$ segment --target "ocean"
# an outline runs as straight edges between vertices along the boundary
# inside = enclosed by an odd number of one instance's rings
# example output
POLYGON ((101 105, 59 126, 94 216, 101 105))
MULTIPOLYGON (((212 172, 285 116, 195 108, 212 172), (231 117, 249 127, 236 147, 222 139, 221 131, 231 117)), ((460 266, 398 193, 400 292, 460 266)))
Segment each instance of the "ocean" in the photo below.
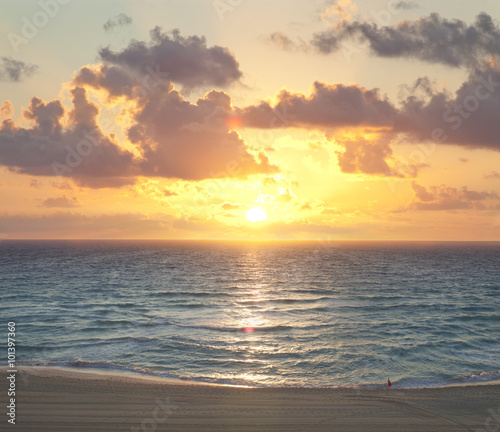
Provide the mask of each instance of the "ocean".
MULTIPOLYGON (((485 382, 500 379, 500 243, 432 243, 288 242, 267 243, 200 241, 1 241, 0 246, 1 315, 6 338, 8 321, 16 322, 17 358, 21 365, 39 365, 105 369, 215 383, 256 386, 302 386, 306 387, 385 386, 389 377, 395 387, 429 387, 456 383, 485 382)), ((6 365, 6 349, 0 364, 6 365)))

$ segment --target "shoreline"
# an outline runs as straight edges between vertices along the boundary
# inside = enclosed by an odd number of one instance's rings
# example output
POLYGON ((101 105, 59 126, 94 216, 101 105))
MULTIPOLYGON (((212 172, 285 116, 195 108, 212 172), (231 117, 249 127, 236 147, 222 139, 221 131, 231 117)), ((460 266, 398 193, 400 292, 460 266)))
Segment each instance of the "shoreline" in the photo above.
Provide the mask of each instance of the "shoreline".
MULTIPOLYGON (((472 431, 500 425, 500 384, 484 385, 450 386, 438 388, 409 388, 371 389, 283 387, 240 387, 120 373, 73 370, 65 367, 25 367, 21 376, 18 371, 16 397, 17 411, 16 426, 9 425, 4 414, 5 430, 21 430, 25 432, 64 432, 161 430, 203 432, 214 431, 350 431, 472 431)), ((6 392, 2 392, 0 403, 8 402, 6 392)), ((7 372, 7 367, 1 367, 3 377, 7 372)))
MULTIPOLYGON (((260 388, 293 389, 297 388, 318 389, 340 389, 379 390, 387 388, 385 383, 370 383, 346 385, 305 386, 295 385, 270 385, 264 386, 223 382, 218 382, 204 381, 203 378, 197 379, 162 376, 151 373, 129 370, 124 370, 109 368, 102 368, 89 366, 81 367, 69 365, 33 365, 19 364, 17 369, 26 371, 32 370, 45 371, 60 370, 61 372, 68 371, 76 373, 103 375, 110 375, 119 377, 136 379, 157 380, 168 384, 191 385, 208 385, 243 388, 260 388)), ((493 380, 462 382, 451 382, 446 384, 442 384, 423 386, 405 386, 401 385, 396 381, 392 381, 392 389, 412 390, 415 389, 429 389, 455 387, 463 387, 489 385, 500 385, 500 379, 494 379, 493 380)), ((0 369, 6 368, 4 364, 0 364, 0 369)))

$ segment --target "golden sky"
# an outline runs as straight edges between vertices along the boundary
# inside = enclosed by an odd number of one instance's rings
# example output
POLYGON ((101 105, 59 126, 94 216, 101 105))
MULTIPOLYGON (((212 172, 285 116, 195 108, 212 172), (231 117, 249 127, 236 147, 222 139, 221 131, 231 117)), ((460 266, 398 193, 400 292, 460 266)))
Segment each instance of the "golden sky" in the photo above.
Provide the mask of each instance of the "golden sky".
POLYGON ((6 35, 0 42, 0 120, 0 238, 135 238, 352 240, 500 240, 500 28, 497 21, 500 5, 486 1, 463 6, 454 1, 329 1, 159 1, 151 0, 121 1, 48 0, 15 2, 0 19, 6 35))

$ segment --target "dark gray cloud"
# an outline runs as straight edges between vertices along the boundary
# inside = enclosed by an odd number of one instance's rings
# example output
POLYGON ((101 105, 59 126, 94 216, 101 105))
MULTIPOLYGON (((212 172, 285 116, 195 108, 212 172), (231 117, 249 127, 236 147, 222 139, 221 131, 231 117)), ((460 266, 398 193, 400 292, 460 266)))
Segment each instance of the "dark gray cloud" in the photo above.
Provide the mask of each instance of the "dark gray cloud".
POLYGON ((0 80, 5 81, 18 82, 22 81, 25 77, 29 77, 38 71, 38 66, 33 64, 29 64, 18 60, 16 60, 11 57, 1 57, 0 70, 0 80))
POLYGON ((328 84, 315 82, 309 95, 283 90, 274 97, 275 104, 263 101, 255 105, 234 109, 235 116, 241 118, 243 127, 268 128, 280 128, 293 127, 309 129, 323 129, 329 138, 333 138, 342 145, 342 135, 336 130, 346 128, 360 128, 376 130, 380 137, 377 142, 356 138, 346 143, 344 152, 339 152, 339 165, 343 172, 359 172, 388 175, 415 176, 420 168, 427 166, 424 161, 406 161, 396 170, 393 164, 387 164, 392 158, 390 141, 399 134, 404 134, 401 138, 416 143, 430 141, 439 144, 459 145, 466 148, 482 148, 500 151, 500 67, 491 62, 471 69, 470 74, 455 93, 437 87, 426 77, 418 79, 412 87, 406 87, 406 93, 400 97, 399 104, 395 105, 375 89, 370 90, 356 85, 328 84))
POLYGON ((394 4, 392 7, 397 10, 409 10, 414 9, 419 7, 418 3, 415 2, 410 0, 408 1, 401 0, 394 4))
POLYGON ((295 42, 283 32, 277 31, 279 32, 274 32, 267 37, 267 40, 272 44, 284 50, 289 51, 299 51, 297 50, 305 51, 309 50, 308 44, 303 41, 295 42))
POLYGON ((176 31, 169 35, 156 28, 151 33, 150 44, 134 41, 122 51, 115 52, 108 48, 100 50, 101 64, 82 68, 73 79, 73 109, 66 113, 60 101, 45 102, 33 97, 30 107, 22 114, 24 118, 34 124, 30 129, 17 126, 10 118, 4 121, 0 129, 0 164, 16 172, 36 175, 68 177, 87 187, 117 187, 134 183, 137 176, 165 177, 192 180, 227 177, 242 177, 259 173, 273 173, 277 171, 263 152, 252 152, 236 132, 231 130, 227 120, 233 114, 230 97, 225 92, 213 90, 191 104, 174 87, 173 81, 189 88, 210 85, 228 85, 241 77, 237 62, 227 49, 220 47, 207 47, 205 39, 197 36, 183 37, 176 31), (88 99, 86 88, 103 90, 111 102, 120 97, 127 99, 121 114, 131 115, 131 125, 125 131, 132 144, 136 146, 136 153, 123 149, 113 136, 104 134, 97 122, 100 108, 88 99))
POLYGON ((140 157, 123 149, 112 135, 105 135, 97 124, 98 107, 88 99, 86 91, 77 86, 71 92, 73 99, 73 109, 66 114, 62 104, 57 100, 46 103, 37 98, 33 98, 29 107, 23 114, 24 118, 34 123, 30 129, 17 126, 10 119, 4 120, 0 129, 0 164, 16 172, 34 175, 70 177, 79 184, 90 187, 117 187, 134 183, 137 176, 165 177, 189 180, 200 180, 208 178, 234 177, 260 173, 273 173, 277 170, 262 152, 255 158, 236 132, 230 131, 226 123, 231 103, 228 95, 214 90, 193 104, 186 102, 177 91, 151 93, 149 97, 138 100, 134 118, 135 122, 128 130, 129 139, 139 149, 140 157), (69 121, 67 127, 62 125, 65 119, 69 121))
POLYGON ((424 165, 409 162, 399 163, 394 159, 391 142, 396 136, 393 129, 401 114, 395 106, 376 89, 368 89, 355 85, 329 84, 315 82, 309 95, 294 93, 283 90, 276 95, 274 106, 264 101, 256 105, 234 109, 235 116, 241 119, 243 127, 267 128, 281 128, 292 127, 310 129, 323 129, 328 137, 344 148, 337 152, 338 162, 341 171, 347 173, 359 173, 397 177, 414 177, 424 165), (346 128, 362 128, 367 131, 378 132, 379 137, 374 139, 364 139, 363 133, 353 132, 357 137, 346 139, 339 130, 346 128))
POLYGON ((116 27, 123 27, 132 24, 132 18, 124 13, 121 13, 115 17, 108 19, 108 20, 103 26, 104 29, 107 33, 116 27))
POLYGON ((467 79, 454 94, 433 87, 428 79, 420 79, 411 90, 409 95, 402 100, 398 115, 395 122, 394 131, 399 132, 406 132, 414 139, 418 141, 432 140, 434 136, 436 142, 446 144, 456 144, 471 148, 485 148, 500 151, 500 70, 496 65, 487 65, 472 71, 467 79))
POLYGON ((131 87, 140 85, 147 90, 155 89, 162 81, 166 85, 171 81, 186 88, 213 86, 223 87, 239 80, 242 76, 238 63, 232 53, 226 48, 219 46, 207 47, 205 37, 193 36, 182 37, 177 29, 167 34, 157 27, 150 32, 151 41, 147 43, 140 41, 131 41, 127 47, 120 51, 114 51, 108 47, 102 48, 98 54, 102 62, 99 68, 93 69, 86 67, 82 68, 74 80, 77 85, 88 85, 98 88, 106 89, 112 96, 130 95, 131 87))
POLYGON ((270 35, 269 34, 269 39, 272 43, 285 50, 290 50, 295 48, 295 43, 286 35, 282 32, 275 32, 270 35))
POLYGON ((294 93, 283 90, 277 94, 273 105, 263 101, 256 105, 234 109, 235 116, 241 119, 243 127, 267 128, 285 128, 290 127, 310 129, 322 129, 328 137, 344 148, 337 153, 339 167, 343 173, 359 173, 392 177, 415 177, 419 169, 427 165, 408 162, 400 163, 394 158, 391 142, 397 135, 392 131, 400 115, 398 109, 376 89, 368 89, 355 85, 329 84, 315 82, 309 95, 294 93), (353 130, 354 138, 346 138, 341 130, 346 129, 361 128, 366 131, 376 132, 377 138, 367 140, 360 131, 353 130))
POLYGON ((240 116, 243 121, 243 125, 249 127, 267 128, 282 127, 326 127, 331 128, 353 126, 391 126, 396 115, 397 111, 387 98, 381 95, 378 89, 367 89, 356 85, 328 84, 320 82, 314 82, 309 96, 299 93, 293 93, 283 90, 276 96, 277 103, 273 106, 266 102, 236 110, 236 114, 240 116), (269 120, 283 115, 286 121, 273 122, 269 120))
POLYGON ((443 64, 452 67, 475 66, 490 55, 496 56, 500 55, 500 29, 491 16, 485 13, 479 13, 474 23, 470 25, 460 20, 449 20, 434 13, 413 21, 402 21, 393 26, 380 26, 374 22, 350 21, 341 21, 335 28, 313 35, 311 44, 319 53, 328 54, 340 49, 344 41, 353 40, 367 43, 371 52, 376 56, 394 58, 412 58, 431 63, 443 64))
POLYGON ((335 34, 331 31, 327 31, 323 32, 314 34, 311 40, 311 45, 321 53, 324 54, 329 54, 338 51, 341 47, 342 38, 335 34))
POLYGON ((133 183, 131 177, 134 173, 134 156, 129 152, 121 149, 113 137, 103 134, 97 123, 98 107, 88 99, 85 90, 77 87, 71 91, 73 107, 68 116, 70 123, 66 128, 62 124, 65 114, 64 108, 58 99, 47 103, 38 98, 33 98, 28 108, 23 113, 24 118, 34 124, 31 128, 17 127, 11 119, 4 120, 0 128, 0 164, 16 172, 41 176, 54 176, 71 177, 81 185, 107 186, 111 181, 115 186, 133 183))

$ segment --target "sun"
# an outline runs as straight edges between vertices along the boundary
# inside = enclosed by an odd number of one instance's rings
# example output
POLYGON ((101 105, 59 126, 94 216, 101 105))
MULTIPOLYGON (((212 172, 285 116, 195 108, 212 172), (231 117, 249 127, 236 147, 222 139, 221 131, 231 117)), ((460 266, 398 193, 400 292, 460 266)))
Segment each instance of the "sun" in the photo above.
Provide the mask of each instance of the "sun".
POLYGON ((258 207, 254 207, 249 210, 246 214, 246 219, 251 222, 260 222, 268 219, 265 211, 262 208, 258 207))

